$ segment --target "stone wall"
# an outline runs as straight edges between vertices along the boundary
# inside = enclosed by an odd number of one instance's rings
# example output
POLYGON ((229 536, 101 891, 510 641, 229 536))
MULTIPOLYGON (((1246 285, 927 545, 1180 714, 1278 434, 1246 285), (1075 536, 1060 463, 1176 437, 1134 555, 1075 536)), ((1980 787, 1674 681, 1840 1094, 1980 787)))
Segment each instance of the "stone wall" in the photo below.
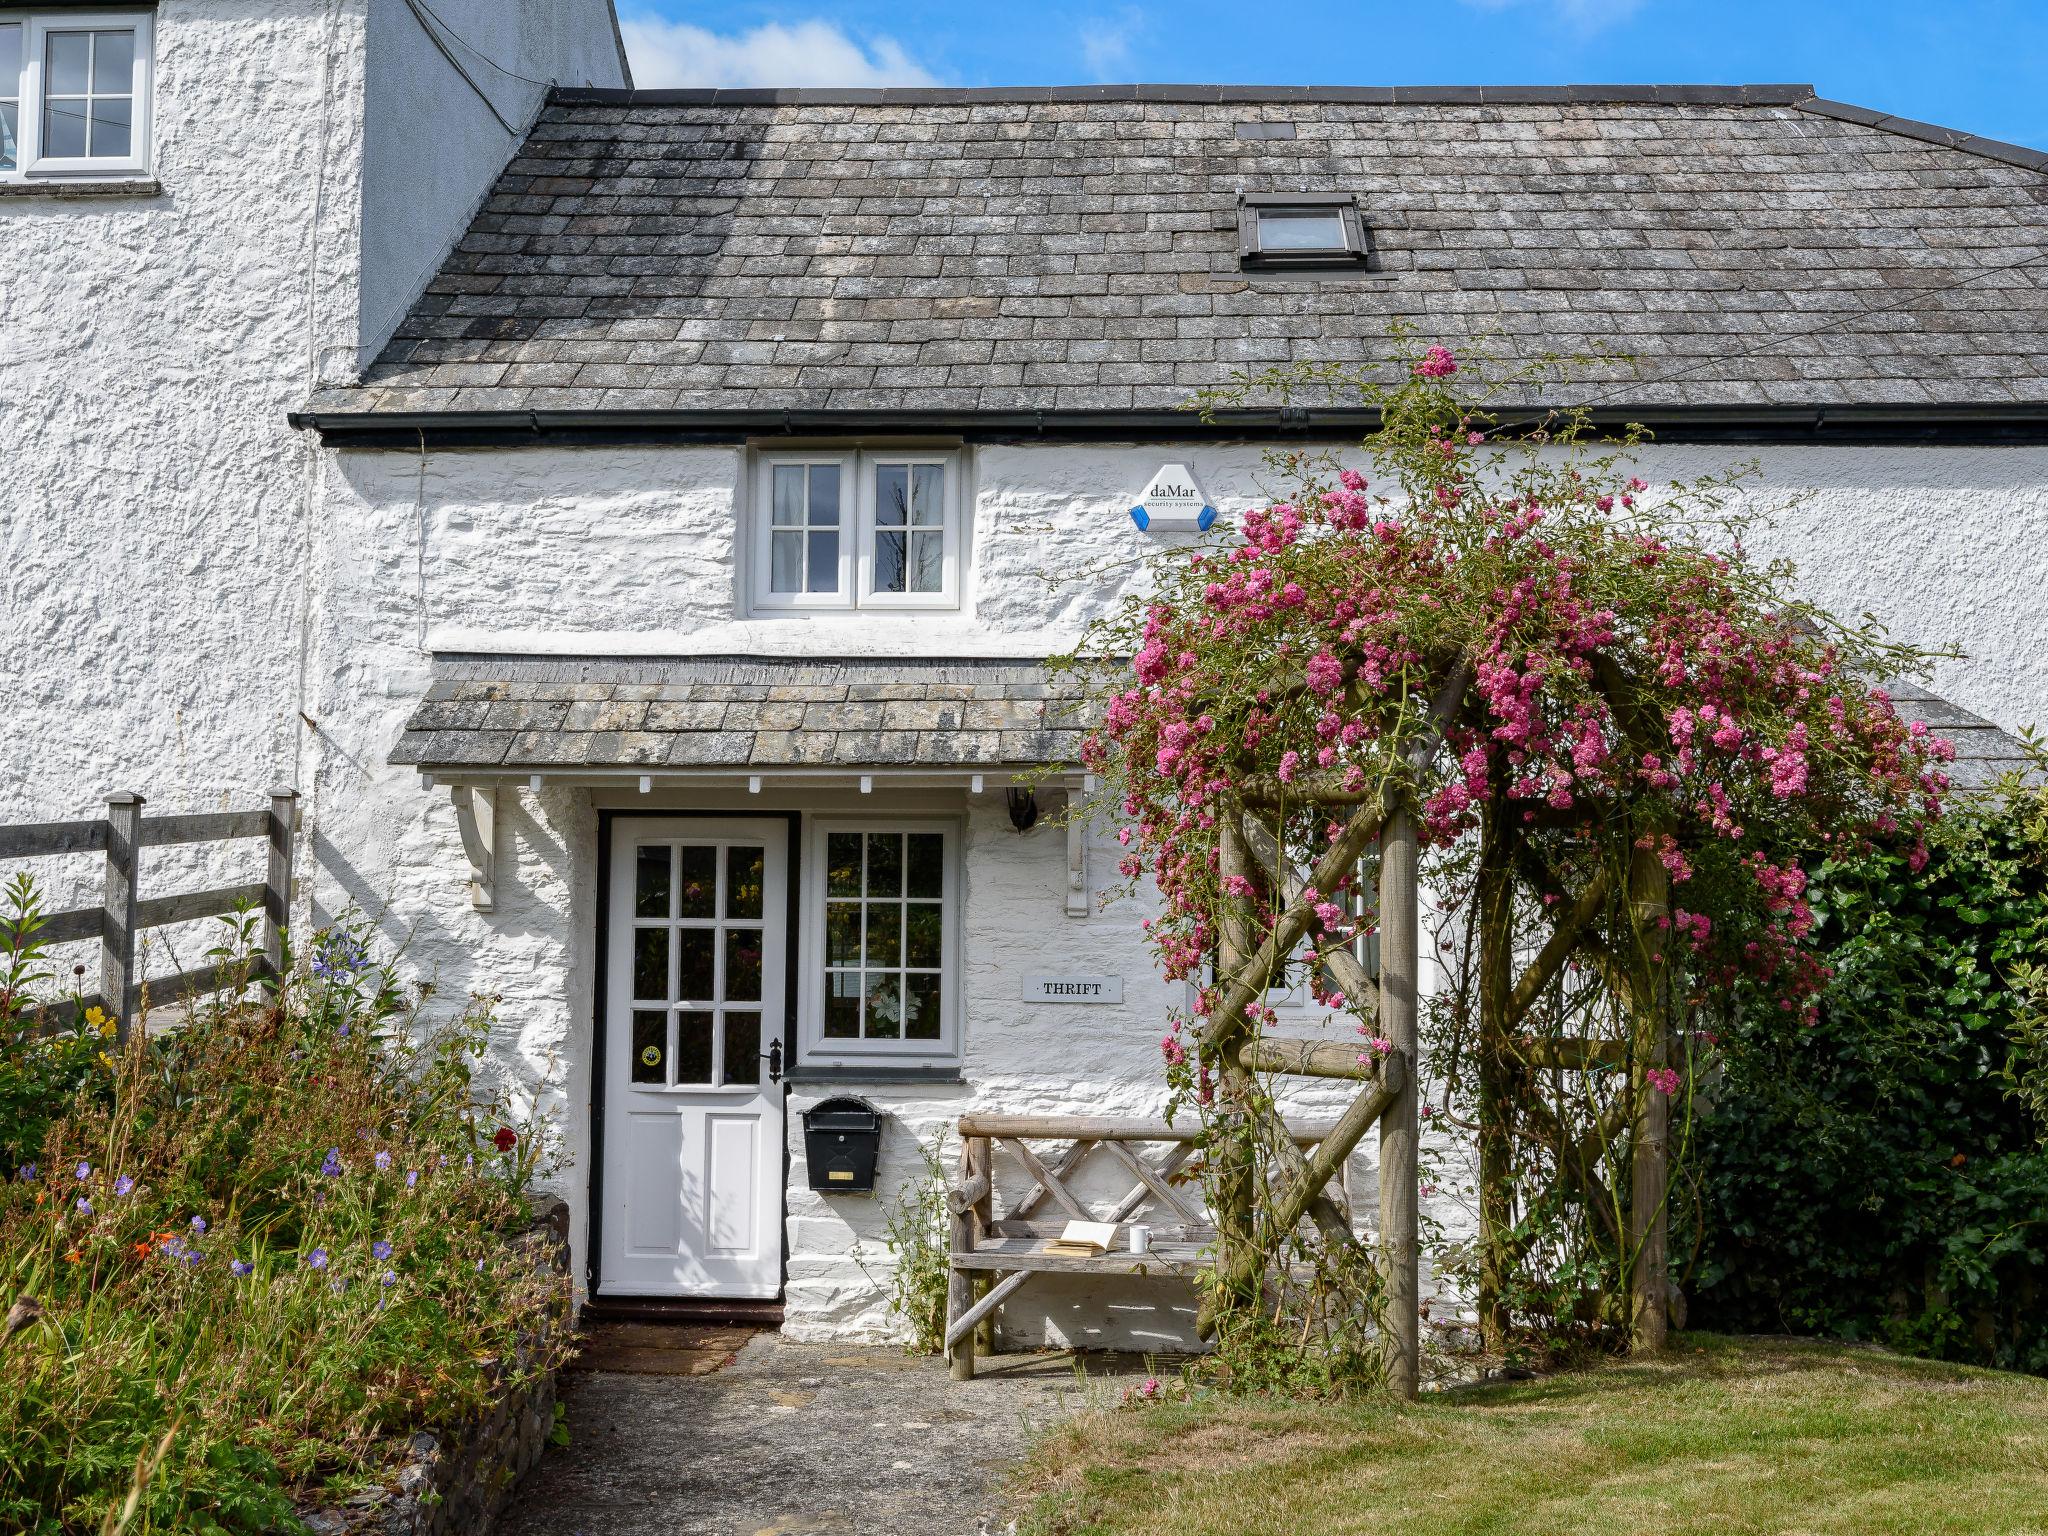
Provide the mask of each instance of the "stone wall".
MULTIPOLYGON (((555 1423, 556 1375, 549 1370, 504 1388, 489 1412, 445 1437, 423 1431, 410 1437, 407 1459, 389 1486, 366 1492, 337 1507, 301 1506, 301 1517, 317 1536, 487 1536, 508 1504, 519 1478, 539 1461, 555 1423)), ((548 1202, 531 1229, 513 1240, 513 1248, 543 1270, 559 1276, 568 1269, 568 1206, 558 1199, 548 1202)), ((571 1326, 567 1305, 519 1342, 513 1358, 493 1367, 501 1379, 517 1378, 551 1347, 559 1330, 571 1326)))

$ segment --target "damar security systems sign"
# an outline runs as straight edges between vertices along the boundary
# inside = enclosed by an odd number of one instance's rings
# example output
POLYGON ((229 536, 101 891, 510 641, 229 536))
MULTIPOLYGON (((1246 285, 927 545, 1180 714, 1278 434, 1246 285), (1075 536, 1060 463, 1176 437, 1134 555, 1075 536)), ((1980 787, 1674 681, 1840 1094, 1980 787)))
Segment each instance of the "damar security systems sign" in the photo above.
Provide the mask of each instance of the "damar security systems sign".
POLYGON ((1191 528, 1206 531, 1216 519, 1216 509, 1209 504, 1188 467, 1182 464, 1167 464, 1155 473, 1130 515, 1140 530, 1191 528))

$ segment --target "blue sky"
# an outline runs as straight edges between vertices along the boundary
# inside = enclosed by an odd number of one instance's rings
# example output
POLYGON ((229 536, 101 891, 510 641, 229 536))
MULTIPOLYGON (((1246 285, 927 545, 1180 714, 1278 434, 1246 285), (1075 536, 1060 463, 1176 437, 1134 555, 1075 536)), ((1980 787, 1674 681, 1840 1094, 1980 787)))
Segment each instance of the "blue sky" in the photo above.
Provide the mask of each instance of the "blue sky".
POLYGON ((1190 0, 1107 0, 1103 3, 944 3, 940 0, 797 0, 793 3, 694 3, 690 0, 618 0, 641 85, 1082 83, 1108 81, 1352 84, 1813 82, 1824 96, 2048 149, 2048 0, 1403 0, 1300 0, 1277 4, 1190 0))

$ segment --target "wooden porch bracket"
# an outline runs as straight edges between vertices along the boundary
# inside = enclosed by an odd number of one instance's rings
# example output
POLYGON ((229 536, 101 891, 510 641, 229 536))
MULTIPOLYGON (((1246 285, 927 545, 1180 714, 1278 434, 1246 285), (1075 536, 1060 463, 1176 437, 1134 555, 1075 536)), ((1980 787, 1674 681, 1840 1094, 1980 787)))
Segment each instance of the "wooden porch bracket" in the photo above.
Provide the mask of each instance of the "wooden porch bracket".
POLYGON ((495 905, 495 872, 497 849, 497 787, 458 784, 448 787, 466 857, 470 865, 469 896, 473 907, 479 912, 491 912, 495 905))

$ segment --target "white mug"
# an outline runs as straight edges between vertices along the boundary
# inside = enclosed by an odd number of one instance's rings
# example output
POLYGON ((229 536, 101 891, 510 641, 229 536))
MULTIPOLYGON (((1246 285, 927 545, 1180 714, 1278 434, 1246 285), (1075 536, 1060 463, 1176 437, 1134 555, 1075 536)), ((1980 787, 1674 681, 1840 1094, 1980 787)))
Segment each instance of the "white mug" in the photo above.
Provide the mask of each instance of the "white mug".
POLYGON ((1151 1229, 1149 1225, 1141 1224, 1131 1224, 1127 1230, 1129 1252, 1142 1255, 1151 1252, 1151 1229))

